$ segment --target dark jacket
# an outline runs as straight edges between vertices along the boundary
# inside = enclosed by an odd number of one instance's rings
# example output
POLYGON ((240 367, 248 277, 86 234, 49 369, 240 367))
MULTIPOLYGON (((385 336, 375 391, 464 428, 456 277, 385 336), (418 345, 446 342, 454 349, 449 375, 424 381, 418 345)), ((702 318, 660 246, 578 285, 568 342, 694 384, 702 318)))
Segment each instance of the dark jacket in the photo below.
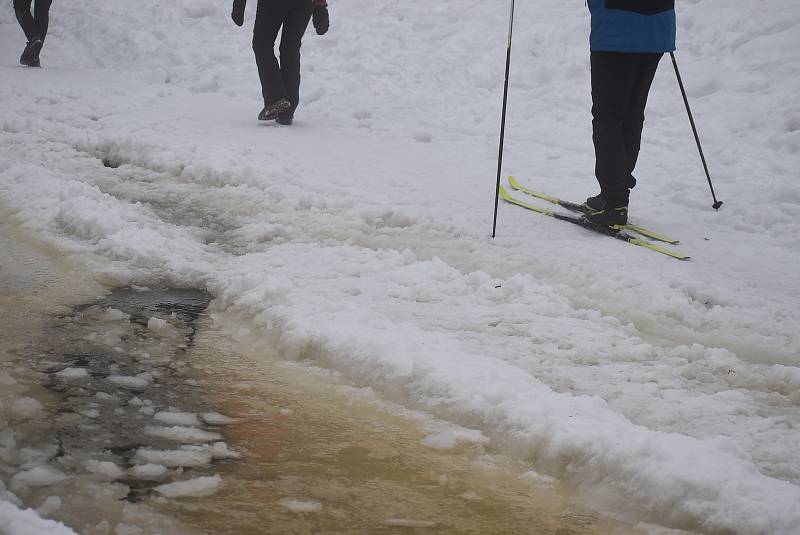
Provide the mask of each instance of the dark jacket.
POLYGON ((674 0, 587 0, 591 15, 591 28, 590 47, 592 51, 627 52, 645 52, 662 53, 674 51, 676 46, 676 17, 674 7, 674 0))

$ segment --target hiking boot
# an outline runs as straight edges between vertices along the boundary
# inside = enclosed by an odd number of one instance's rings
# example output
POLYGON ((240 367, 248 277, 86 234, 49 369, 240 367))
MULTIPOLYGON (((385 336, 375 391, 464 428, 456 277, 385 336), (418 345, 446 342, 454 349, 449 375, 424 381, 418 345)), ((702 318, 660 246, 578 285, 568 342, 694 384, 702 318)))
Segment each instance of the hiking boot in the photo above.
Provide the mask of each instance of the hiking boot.
POLYGON ((43 40, 36 38, 31 44, 31 62, 30 66, 35 67, 40 67, 40 53, 42 49, 43 45, 43 40))
POLYGON ((25 66, 34 67, 40 67, 40 62, 39 55, 43 45, 43 40, 36 38, 28 42, 20 58, 20 64, 25 66))
POLYGON ((588 221, 596 225, 610 227, 623 226, 627 224, 628 208, 627 203, 623 204, 614 204, 603 200, 603 206, 599 209, 594 210, 586 214, 584 218, 588 221))
POLYGON ((265 106, 258 116, 258 120, 265 121, 276 120, 279 115, 291 109, 291 103, 285 99, 281 99, 267 104, 265 106))
POLYGON ((279 114, 276 120, 278 124, 287 126, 293 124, 293 114, 290 112, 286 112, 279 114))
POLYGON ((20 59, 20 64, 31 67, 40 67, 40 62, 39 55, 43 45, 43 40, 35 38, 27 43, 25 50, 24 50, 20 59))

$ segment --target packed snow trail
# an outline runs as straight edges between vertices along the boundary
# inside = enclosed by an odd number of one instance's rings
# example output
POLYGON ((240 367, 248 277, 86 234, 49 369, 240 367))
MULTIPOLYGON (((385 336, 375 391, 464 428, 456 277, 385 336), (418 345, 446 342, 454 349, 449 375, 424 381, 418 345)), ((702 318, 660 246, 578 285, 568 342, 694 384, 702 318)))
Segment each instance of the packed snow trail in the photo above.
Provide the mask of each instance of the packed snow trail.
MULTIPOLYGON (((113 5, 87 0, 55 7, 41 72, 16 68, 18 33, 12 13, 0 13, 0 138, 0 203, 20 222, 67 251, 79 253, 106 284, 204 287, 217 297, 216 305, 257 327, 288 356, 342 371, 352 381, 401 403, 481 431, 492 439, 491 448, 529 460, 533 467, 577 486, 602 507, 646 521, 705 532, 792 533, 800 521, 800 430, 800 276, 800 190, 794 178, 800 148, 799 61, 796 50, 800 8, 787 0, 731 8, 720 0, 679 5, 679 57, 723 209, 715 214, 673 76, 665 62, 654 86, 631 209, 638 221, 680 237, 692 264, 682 264, 510 207, 501 207, 498 240, 488 241, 507 11, 504 2, 373 3, 357 0, 332 7, 332 31, 325 39, 305 38, 303 102, 293 128, 257 125, 258 86, 246 32, 234 28, 224 7, 209 1, 183 0, 147 11, 128 0, 113 5)), ((572 200, 594 193, 588 107, 588 15, 580 5, 521 5, 517 17, 527 29, 516 32, 505 168, 524 182, 572 200)))

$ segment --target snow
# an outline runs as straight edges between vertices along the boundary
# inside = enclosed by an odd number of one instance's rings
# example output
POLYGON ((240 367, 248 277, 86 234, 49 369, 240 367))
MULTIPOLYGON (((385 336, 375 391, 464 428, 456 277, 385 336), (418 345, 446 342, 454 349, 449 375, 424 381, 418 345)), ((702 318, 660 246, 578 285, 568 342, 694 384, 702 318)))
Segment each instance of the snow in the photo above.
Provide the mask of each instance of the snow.
POLYGON ((40 518, 34 511, 29 509, 23 510, 19 510, 9 503, 0 500, 0 532, 6 535, 77 535, 62 523, 40 518))
MULTIPOLYGON (((303 104, 291 129, 257 124, 259 91, 247 32, 231 26, 226 5, 206 0, 179 0, 144 10, 133 0, 85 0, 55 6, 41 71, 15 66, 23 40, 10 9, 0 13, 0 203, 18 223, 67 254, 75 254, 107 285, 203 287, 215 296, 214 310, 240 322, 287 358, 337 370, 354 385, 367 386, 394 403, 455 423, 490 441, 483 447, 519 457, 540 475, 569 483, 602 508, 654 524, 700 531, 790 534, 800 521, 800 324, 800 187, 796 179, 800 145, 800 63, 796 54, 800 5, 789 0, 736 4, 715 0, 679 3, 679 59, 719 197, 726 205, 715 213, 669 63, 665 60, 654 85, 631 209, 632 221, 678 236, 693 262, 682 263, 501 204, 498 239, 489 240, 508 1, 388 3, 353 0, 335 5, 335 24, 327 37, 305 40, 303 104)), ((581 2, 518 3, 504 169, 526 184, 575 201, 593 194, 587 44, 588 14, 581 2)), ((208 465, 214 456, 208 446, 167 451, 139 449, 135 460, 172 467, 208 465)), ((135 391, 153 383, 153 376, 110 376, 111 383, 135 391)), ((455 436, 432 433, 431 446, 454 447, 455 436)), ((19 398, 0 396, 13 415, 19 398)))

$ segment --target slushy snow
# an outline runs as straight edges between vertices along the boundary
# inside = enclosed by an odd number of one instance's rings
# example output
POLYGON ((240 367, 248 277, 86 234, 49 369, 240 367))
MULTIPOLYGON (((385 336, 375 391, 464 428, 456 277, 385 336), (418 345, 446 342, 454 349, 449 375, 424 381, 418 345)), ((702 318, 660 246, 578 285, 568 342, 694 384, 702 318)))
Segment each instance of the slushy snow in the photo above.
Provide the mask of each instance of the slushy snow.
MULTIPOLYGON (((665 59, 653 87, 631 209, 631 221, 676 236, 693 261, 685 264, 509 205, 500 205, 498 239, 490 240, 508 1, 375 2, 356 0, 334 4, 334 26, 327 37, 306 36, 302 103, 292 128, 257 123, 261 103, 249 32, 232 26, 227 2, 180 0, 145 9, 132 0, 85 0, 54 5, 41 71, 16 66, 24 40, 10 8, 0 14, 0 204, 15 222, 84 264, 106 285, 201 287, 215 295, 214 311, 239 320, 285 357, 340 371, 353 385, 370 387, 389 401, 468 428, 490 441, 483 447, 524 460, 534 472, 573 485, 599 508, 663 526, 705 532, 792 534, 800 524, 800 249, 800 115, 799 3, 792 0, 735 3, 711 0, 678 3, 679 60, 723 208, 715 213, 671 66, 665 59)), ((595 194, 589 108, 588 13, 582 2, 517 3, 504 171, 531 186, 573 201, 595 194)), ((165 450, 139 449, 134 462, 172 467, 207 465, 215 457, 210 445, 165 450)), ((4 409, 17 417, 40 417, 35 407, 2 397, 4 409)), ((108 380, 136 391, 155 378, 117 375, 108 380)), ((432 436, 432 447, 451 447, 455 437, 432 436)))

